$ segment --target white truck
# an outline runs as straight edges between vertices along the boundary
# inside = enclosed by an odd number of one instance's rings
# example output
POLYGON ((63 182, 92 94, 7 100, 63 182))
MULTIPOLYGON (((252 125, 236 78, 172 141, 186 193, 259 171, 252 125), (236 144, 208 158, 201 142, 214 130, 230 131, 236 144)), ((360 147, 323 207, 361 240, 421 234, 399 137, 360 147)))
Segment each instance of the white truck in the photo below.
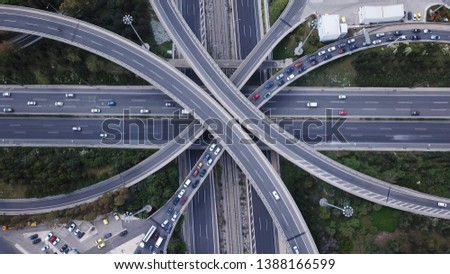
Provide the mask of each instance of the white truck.
POLYGON ((157 240, 155 244, 155 248, 159 248, 161 244, 164 240, 164 238, 160 236, 157 240))

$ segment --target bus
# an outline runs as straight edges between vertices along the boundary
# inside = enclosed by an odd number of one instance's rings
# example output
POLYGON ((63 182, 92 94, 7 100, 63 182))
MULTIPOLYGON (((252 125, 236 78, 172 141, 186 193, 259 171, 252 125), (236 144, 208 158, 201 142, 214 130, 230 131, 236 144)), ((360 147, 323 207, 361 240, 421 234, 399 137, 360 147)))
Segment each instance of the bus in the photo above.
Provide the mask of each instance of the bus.
POLYGON ((165 239, 163 237, 159 237, 155 244, 155 247, 158 248, 159 248, 159 247, 163 241, 165 239))
POLYGON ((142 248, 144 248, 146 244, 157 229, 155 225, 152 225, 151 227, 145 235, 141 242, 140 242, 139 246, 142 248))

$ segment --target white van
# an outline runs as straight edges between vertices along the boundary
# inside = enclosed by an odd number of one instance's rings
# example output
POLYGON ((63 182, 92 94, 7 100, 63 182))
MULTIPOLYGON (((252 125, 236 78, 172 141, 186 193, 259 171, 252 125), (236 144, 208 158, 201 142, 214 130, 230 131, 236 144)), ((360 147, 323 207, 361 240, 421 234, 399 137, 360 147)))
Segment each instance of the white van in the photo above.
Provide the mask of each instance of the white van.
POLYGON ((318 103, 316 102, 308 102, 307 105, 307 107, 312 108, 317 108, 318 107, 318 103))
POLYGON ((190 179, 187 179, 184 184, 184 188, 185 186, 186 188, 190 185, 191 181, 190 179))
POLYGON ((438 206, 441 207, 447 207, 447 203, 442 202, 438 202, 438 206))

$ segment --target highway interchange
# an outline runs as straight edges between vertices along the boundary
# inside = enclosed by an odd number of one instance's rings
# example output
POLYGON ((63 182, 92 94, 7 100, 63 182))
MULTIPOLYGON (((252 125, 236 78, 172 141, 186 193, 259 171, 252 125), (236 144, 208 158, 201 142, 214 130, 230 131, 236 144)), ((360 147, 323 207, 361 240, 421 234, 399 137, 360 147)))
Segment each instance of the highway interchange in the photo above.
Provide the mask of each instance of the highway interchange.
MULTIPOLYGON (((431 209, 436 206, 435 198, 433 198, 428 195, 422 195, 416 194, 408 195, 412 193, 409 193, 407 196, 403 190, 399 189, 397 189, 398 192, 394 191, 389 185, 389 192, 388 192, 390 196, 389 199, 394 199, 394 204, 389 206, 397 207, 405 210, 409 210, 406 208, 410 208, 410 204, 404 204, 404 202, 407 202, 413 205, 418 204, 424 206, 429 208, 425 209, 430 213, 435 214, 442 217, 445 213, 446 214, 445 210, 433 209, 435 210, 431 209), (411 196, 416 196, 412 199, 411 196), (399 201, 395 201, 396 199, 399 201)), ((183 100, 183 94, 181 93, 177 93, 175 94, 179 96, 174 97, 174 101, 176 99, 178 104, 181 104, 185 106, 183 107, 189 107, 183 103, 188 101, 190 100, 192 102, 191 107, 193 103, 197 107, 190 109, 195 109, 196 111, 195 116, 196 114, 200 117, 210 117, 212 116, 205 113, 201 113, 201 111, 196 110, 200 110, 207 109, 211 111, 211 113, 215 113, 209 105, 205 105, 204 109, 203 106, 199 105, 198 106, 195 104, 200 104, 200 102, 196 100, 195 102, 190 98, 184 98, 183 100)), ((354 173, 346 172, 348 173, 343 173, 339 170, 335 170, 331 173, 335 175, 339 173, 339 178, 344 180, 348 182, 348 181, 352 181, 355 177, 353 176, 357 176, 360 180, 360 186, 364 185, 367 178, 363 176, 354 173), (360 179, 363 178, 365 179, 360 179)), ((225 82, 226 79, 222 78, 216 78, 212 80, 208 79, 202 79, 210 90, 211 91, 218 91, 215 85, 222 82, 233 90, 233 89, 230 84, 225 82)), ((241 116, 241 114, 235 114, 242 111, 246 109, 246 108, 250 111, 252 111, 249 104, 244 104, 233 111, 235 111, 234 115, 236 119, 240 119, 238 117, 252 117, 259 118, 258 114, 255 112, 248 112, 244 114, 241 116), (246 115, 249 113, 253 113, 254 114, 246 115)), ((367 190, 372 190, 374 194, 375 193, 383 193, 382 187, 381 186, 373 185, 367 185, 366 183, 365 188, 367 190)), ((282 205, 277 204, 277 210, 281 210, 281 212, 288 213, 286 212, 292 213, 298 211, 298 209, 284 209, 283 210, 282 205)), ((287 222, 281 223, 284 233, 289 235, 295 235, 292 230, 290 233, 286 226, 287 222)), ((266 201, 265 202, 269 201, 269 205, 272 210, 276 209, 273 205, 273 201, 270 197, 266 197, 266 201)), ((201 68, 205 68, 209 66, 210 64, 205 63, 205 64, 198 65, 194 64, 194 68, 200 69, 201 68)), ((161 75, 166 76, 168 80, 172 75, 165 74, 164 72, 160 72, 160 75, 156 77, 163 78, 165 77, 161 77, 161 75)), ((329 181, 330 177, 328 177, 324 174, 323 173, 318 176, 327 181, 329 181)), ((262 194, 268 196, 270 196, 270 189, 265 189, 262 194)), ((301 248, 306 248, 306 249, 302 249, 302 251, 307 251, 311 252, 311 250, 308 250, 307 246, 308 245, 304 243, 303 242, 304 246, 302 244, 301 248)), ((332 100, 336 101, 336 97, 335 95, 335 99, 331 98, 323 99, 326 101, 330 101, 330 104, 334 104, 332 100)), ((39 26, 39 24, 33 23, 26 23, 26 25, 35 27, 39 26)), ((215 107, 220 108, 219 106, 215 104, 211 99, 207 102, 215 106, 215 107)), ((242 159, 244 158, 239 158, 239 156, 235 154, 236 152, 234 149, 232 153, 231 153, 234 157, 238 157, 238 159, 242 159)), ((224 105, 227 105, 229 110, 234 105, 228 102, 224 105)), ((256 173, 257 174, 253 173, 253 177, 250 177, 254 180, 260 176, 256 173)), ((436 99, 436 101, 430 102, 430 104, 434 104, 434 102, 441 102, 442 99, 436 99)), ((165 92, 171 88, 172 92, 174 87, 170 88, 163 88, 162 90, 165 92)), ((411 114, 408 110, 405 115, 405 113, 401 113, 401 115, 405 116, 411 114)), ((319 173, 316 168, 310 167, 309 168, 309 169, 319 173)), ((102 103, 98 104, 96 100, 92 101, 97 104, 99 106, 103 107, 102 103)), ((228 152, 231 148, 232 149, 230 145, 226 143, 228 152)), ((156 82, 163 87, 165 87, 163 83, 159 81, 156 82)), ((286 195, 286 198, 290 197, 290 195, 284 192, 282 196, 286 195)), ((216 98, 220 98, 220 94, 216 93, 217 94, 214 94, 216 98)), ((139 65, 141 61, 137 61, 133 59, 134 63, 136 63, 139 65)), ((373 103, 375 99, 370 99, 365 101, 372 102, 373 105, 373 103)), ((295 157, 291 157, 291 159, 296 157, 294 156, 296 155, 292 155, 287 152, 284 153, 288 153, 284 155, 290 155, 295 157)), ((312 163, 314 159, 310 157, 309 163, 312 163)), ((212 76, 213 75, 208 75, 200 74, 204 77, 208 76, 212 76)), ((252 174, 247 170, 248 175, 252 176, 252 174)), ((4 22, 9 22, 6 20, 12 20, 10 19, 4 19, 4 22)), ((260 187, 261 187, 256 180, 255 183, 260 187)), ((214 67, 211 71, 217 71, 214 67)), ((245 154, 241 154, 241 157, 245 157, 245 154)), ((176 22, 176 20, 171 20, 172 23, 176 22)), ((260 164, 266 162, 261 160, 260 164)), ((177 29, 179 30, 184 29, 181 27, 177 29)), ((187 41, 189 39, 183 39, 183 41, 187 41)), ((349 107, 351 107, 351 103, 348 103, 349 107)), ((280 135, 277 135, 281 138, 284 138, 280 135)), ((273 183, 277 180, 280 180, 278 179, 272 181, 273 183)), ((135 72, 136 71, 140 70, 135 68, 135 72)), ((277 176, 272 174, 272 176, 276 176, 274 178, 278 177, 277 176)), ((189 54, 185 54, 183 55, 189 56, 189 54)), ((279 185, 277 188, 283 187, 279 185)), ((93 44, 98 43, 100 42, 94 42, 93 44)), ((354 108, 356 109, 356 105, 355 103, 354 108)), ((241 160, 240 165, 242 166, 242 162, 241 160)), ((305 162, 300 164, 305 165, 305 162)), ((222 112, 222 114, 228 114, 223 112, 222 112)), ((300 154, 300 151, 296 152, 300 154)), ((318 159, 323 159, 321 158, 315 158, 318 159)), ((349 97, 349 101, 350 99, 352 97, 349 97)), ((136 109, 140 107, 139 105, 136 109)), ((240 146, 242 147, 240 148, 244 147, 246 146, 240 146)), ((232 95, 229 97, 232 98, 232 95)), ((89 112, 89 109, 86 111, 89 112)), ((101 54, 105 55, 105 53, 101 54)), ((197 59, 201 60, 201 58, 197 59)), ((225 98, 221 98, 222 100, 225 98)), ((26 99, 24 100, 28 100, 30 99, 26 99)), ((430 107, 430 111, 432 110, 430 107)), ((357 114, 355 113, 355 115, 359 115, 357 114)), ((279 141, 280 143, 283 141, 279 141)), ((343 168, 340 170, 344 170, 343 168)), ((168 94, 172 95, 171 93, 168 94)), ((445 116, 445 113, 444 115, 441 116, 445 116)), ((299 148, 300 150, 300 147, 296 147, 299 148)), ((342 187, 345 188, 346 186, 342 187)), ((382 198, 385 199, 386 197, 382 198)), ((102 102, 101 99, 100 102, 102 102)), ((158 109, 158 107, 155 108, 158 109)), ((161 109, 163 109, 162 106, 161 109)), ((439 112, 442 113, 442 111, 439 112)), ((192 61, 192 56, 191 59, 192 61)), ((120 59, 122 58, 117 58, 120 59)), ((107 99, 109 98, 104 98, 107 99)), ((337 103, 340 104, 342 103, 337 103)), ((30 107, 25 107, 28 108, 30 107)), ((278 107, 277 110, 279 109, 278 107)), ((91 43, 92 44, 92 40, 91 43)))

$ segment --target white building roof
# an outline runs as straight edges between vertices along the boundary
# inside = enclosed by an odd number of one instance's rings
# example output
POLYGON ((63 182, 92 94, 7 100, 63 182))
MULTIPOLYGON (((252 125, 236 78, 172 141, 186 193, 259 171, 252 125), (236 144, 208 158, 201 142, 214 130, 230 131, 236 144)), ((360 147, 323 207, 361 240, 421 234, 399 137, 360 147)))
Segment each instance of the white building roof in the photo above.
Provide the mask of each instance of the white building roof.
POLYGON ((397 21, 401 20, 404 16, 404 4, 397 4, 399 5, 379 6, 364 6, 360 8, 358 12, 359 18, 360 23, 363 24, 389 22, 397 21))
POLYGON ((336 40, 340 35, 341 34, 340 27, 339 15, 321 15, 318 21, 318 31, 320 39, 320 41, 325 41, 336 40))

